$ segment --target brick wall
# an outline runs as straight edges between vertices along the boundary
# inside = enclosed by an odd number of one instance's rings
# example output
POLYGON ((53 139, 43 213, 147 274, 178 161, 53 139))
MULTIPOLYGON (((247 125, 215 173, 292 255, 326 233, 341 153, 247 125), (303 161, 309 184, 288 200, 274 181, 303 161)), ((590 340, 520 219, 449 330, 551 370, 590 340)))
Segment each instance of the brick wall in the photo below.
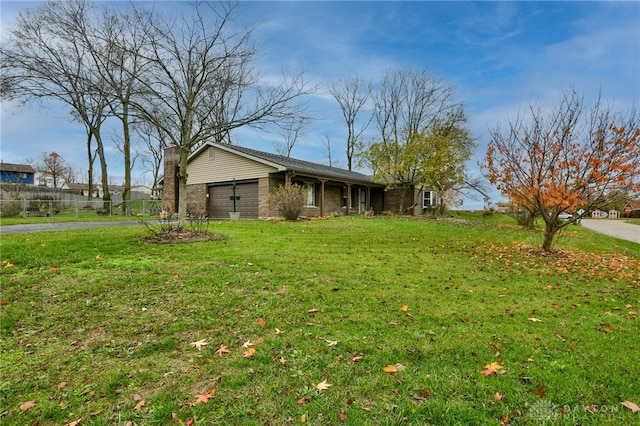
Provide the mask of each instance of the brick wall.
POLYGON ((197 184, 193 185, 187 185, 187 215, 194 217, 202 217, 207 215, 208 209, 207 202, 208 200, 207 195, 208 189, 206 184, 197 184))

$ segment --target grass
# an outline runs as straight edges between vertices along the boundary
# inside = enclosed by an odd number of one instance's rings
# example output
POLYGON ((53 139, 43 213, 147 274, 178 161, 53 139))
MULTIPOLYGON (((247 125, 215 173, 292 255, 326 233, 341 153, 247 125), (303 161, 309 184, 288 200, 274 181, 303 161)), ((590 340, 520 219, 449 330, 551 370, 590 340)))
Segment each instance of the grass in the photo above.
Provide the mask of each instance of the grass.
POLYGON ((223 235, 219 240, 186 244, 151 244, 144 241, 149 231, 138 227, 3 236, 0 256, 2 263, 0 421, 3 425, 59 425, 81 420, 83 425, 252 424, 450 425, 463 424, 640 424, 639 416, 621 405, 621 401, 640 403, 640 329, 636 313, 640 304, 640 246, 572 226, 559 237, 554 255, 539 254, 540 233, 522 230, 502 214, 484 218, 469 215, 458 219, 344 218, 323 221, 291 222, 230 221, 210 223, 209 230, 223 235), (492 362, 502 367, 488 376, 481 372, 492 362), (332 386, 320 392, 315 386, 325 380, 332 386), (205 342, 200 351, 190 343, 205 342), (249 346, 256 354, 244 358, 249 346), (216 353, 223 344, 230 352, 216 353), (384 372, 389 365, 401 371, 384 372))

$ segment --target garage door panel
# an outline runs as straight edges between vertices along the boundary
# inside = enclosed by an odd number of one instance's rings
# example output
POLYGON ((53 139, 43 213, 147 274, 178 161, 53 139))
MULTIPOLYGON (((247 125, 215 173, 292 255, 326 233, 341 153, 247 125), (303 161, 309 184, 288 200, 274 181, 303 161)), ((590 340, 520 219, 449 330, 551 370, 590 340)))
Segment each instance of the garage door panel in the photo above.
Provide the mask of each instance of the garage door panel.
MULTIPOLYGON (((229 218, 229 212, 233 212, 233 184, 225 184, 223 185, 217 185, 209 187, 209 217, 214 219, 229 218)), ((236 211, 240 213, 240 218, 258 218, 258 182, 251 183, 236 183, 236 195, 240 198, 236 200, 236 211)))

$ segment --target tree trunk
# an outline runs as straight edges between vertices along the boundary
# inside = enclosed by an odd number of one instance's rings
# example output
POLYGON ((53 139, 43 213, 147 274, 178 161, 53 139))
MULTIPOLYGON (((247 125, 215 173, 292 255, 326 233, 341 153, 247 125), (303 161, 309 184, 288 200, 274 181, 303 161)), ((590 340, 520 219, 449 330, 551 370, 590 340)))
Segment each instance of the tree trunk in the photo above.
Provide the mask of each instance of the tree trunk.
POLYGON ((111 198, 109 188, 108 177, 107 164, 104 149, 99 130, 94 129, 94 135, 96 140, 97 146, 97 151, 100 162, 102 176, 101 177, 103 192, 103 210, 107 211, 111 213, 111 198))
POLYGON ((87 144, 88 166, 88 202, 91 203, 93 198, 93 158, 91 150, 91 143, 93 135, 91 131, 87 131, 87 144))
POLYGON ((124 188, 123 193, 122 214, 129 217, 132 213, 130 202, 131 180, 131 145, 129 124, 128 117, 128 105, 123 102, 123 110, 121 118, 123 126, 123 145, 124 167, 124 188))
POLYGON ((543 245, 542 246, 542 250, 546 252, 550 252, 555 234, 558 229, 554 224, 550 223, 546 223, 544 237, 543 245))

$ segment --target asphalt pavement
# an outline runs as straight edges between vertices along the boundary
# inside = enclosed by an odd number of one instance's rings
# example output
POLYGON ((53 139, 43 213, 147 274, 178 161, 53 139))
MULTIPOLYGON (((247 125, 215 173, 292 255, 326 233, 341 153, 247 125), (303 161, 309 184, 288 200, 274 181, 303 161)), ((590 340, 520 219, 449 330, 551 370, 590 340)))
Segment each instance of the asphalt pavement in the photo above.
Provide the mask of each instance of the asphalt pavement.
POLYGON ((53 231, 83 229, 99 228, 140 225, 140 223, 136 221, 107 221, 103 222, 56 222, 29 224, 8 225, 0 226, 0 235, 53 231))
POLYGON ((640 225, 628 223, 622 220, 598 219, 582 219, 581 222, 582 226, 584 227, 609 236, 634 242, 640 244, 640 225))

